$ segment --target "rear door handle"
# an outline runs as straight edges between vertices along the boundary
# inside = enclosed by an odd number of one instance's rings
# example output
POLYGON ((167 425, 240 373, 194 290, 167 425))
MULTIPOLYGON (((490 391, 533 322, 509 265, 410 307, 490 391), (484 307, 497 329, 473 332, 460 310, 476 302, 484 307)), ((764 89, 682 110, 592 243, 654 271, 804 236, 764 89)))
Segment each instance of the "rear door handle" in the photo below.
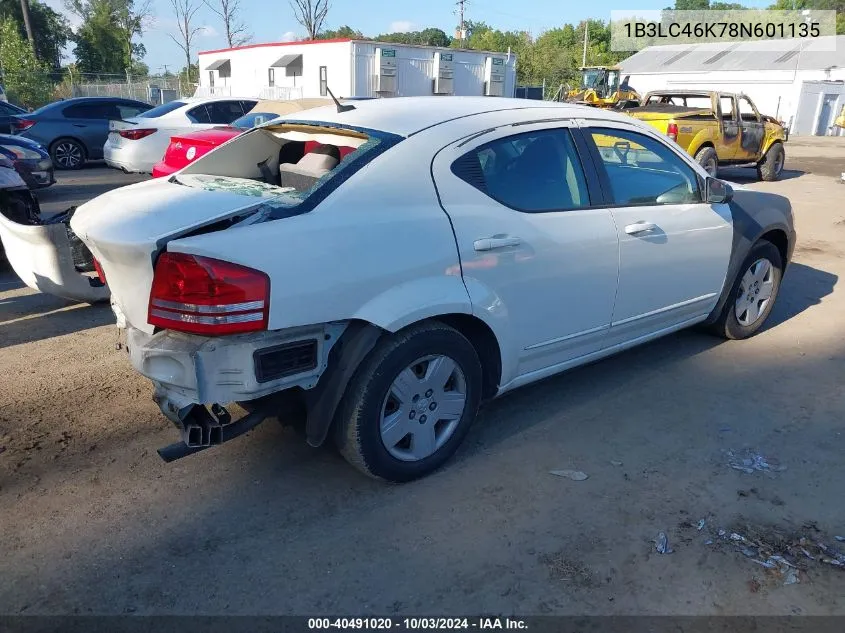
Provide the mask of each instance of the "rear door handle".
POLYGON ((517 246, 521 244, 521 239, 518 237, 493 237, 476 240, 474 243, 474 249, 477 251, 487 251, 502 248, 517 246))
POLYGON ((88 126, 86 124, 82 124, 77 123, 73 124, 74 127, 83 128, 84 128, 88 126))
POLYGON ((626 234, 631 235, 635 235, 648 232, 654 231, 657 227, 654 223, 642 221, 640 221, 633 224, 627 225, 624 229, 626 234))

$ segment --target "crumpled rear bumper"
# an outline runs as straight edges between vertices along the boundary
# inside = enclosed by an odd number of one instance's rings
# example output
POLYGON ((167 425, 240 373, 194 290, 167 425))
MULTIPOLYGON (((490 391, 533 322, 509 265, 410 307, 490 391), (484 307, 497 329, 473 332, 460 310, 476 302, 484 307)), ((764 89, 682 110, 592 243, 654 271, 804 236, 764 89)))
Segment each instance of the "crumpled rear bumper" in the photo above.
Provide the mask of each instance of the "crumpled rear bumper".
POLYGON ((197 404, 210 405, 253 400, 294 387, 309 389, 315 386, 327 365, 329 352, 346 327, 345 322, 226 337, 206 337, 169 331, 164 331, 151 335, 129 326, 126 331, 126 340, 131 364, 137 371, 153 381, 155 389, 154 398, 164 414, 175 423, 181 422, 180 413, 197 404))
POLYGON ((30 225, 14 222, 0 213, 0 235, 7 259, 16 273, 27 286, 36 290, 74 301, 95 302, 108 300, 110 293, 108 287, 102 284, 96 276, 90 277, 77 271, 74 262, 66 225, 63 223, 30 225))

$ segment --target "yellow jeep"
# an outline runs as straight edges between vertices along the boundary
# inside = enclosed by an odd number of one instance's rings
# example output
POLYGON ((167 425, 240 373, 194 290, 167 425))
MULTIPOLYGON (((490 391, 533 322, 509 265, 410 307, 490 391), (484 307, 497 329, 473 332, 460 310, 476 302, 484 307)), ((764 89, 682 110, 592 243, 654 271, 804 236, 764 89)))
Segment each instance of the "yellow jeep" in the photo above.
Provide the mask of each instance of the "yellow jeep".
POLYGON ((751 99, 743 94, 703 91, 657 91, 646 94, 640 107, 625 111, 630 115, 651 125, 674 140, 703 166, 709 174, 715 176, 719 166, 756 166, 760 179, 768 181, 779 179, 785 160, 784 143, 787 137, 783 125, 772 117, 760 114, 751 99))

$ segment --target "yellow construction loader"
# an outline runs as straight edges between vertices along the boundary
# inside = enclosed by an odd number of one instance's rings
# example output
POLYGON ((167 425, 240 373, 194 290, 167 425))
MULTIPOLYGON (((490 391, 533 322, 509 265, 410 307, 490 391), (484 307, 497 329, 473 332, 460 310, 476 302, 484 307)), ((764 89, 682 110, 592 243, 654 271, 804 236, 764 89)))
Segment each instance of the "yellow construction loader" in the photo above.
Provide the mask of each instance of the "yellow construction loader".
POLYGON ((625 76, 620 83, 621 70, 620 66, 592 66, 581 68, 581 82, 579 88, 571 90, 566 94, 566 102, 585 104, 602 108, 627 108, 639 106, 640 96, 636 91, 628 85, 629 76, 625 76))
POLYGON ((834 125, 840 127, 845 128, 845 106, 843 106, 842 110, 835 120, 834 125))

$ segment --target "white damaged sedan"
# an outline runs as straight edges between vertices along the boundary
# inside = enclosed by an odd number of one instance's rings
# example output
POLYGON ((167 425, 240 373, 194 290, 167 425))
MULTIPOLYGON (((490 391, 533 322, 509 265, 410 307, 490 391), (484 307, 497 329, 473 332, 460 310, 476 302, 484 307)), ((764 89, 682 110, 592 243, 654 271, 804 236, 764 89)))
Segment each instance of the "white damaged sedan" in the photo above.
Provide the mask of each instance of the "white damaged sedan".
POLYGON ((524 100, 459 97, 376 99, 297 113, 240 135, 170 177, 114 190, 78 208, 70 226, 96 256, 112 293, 112 304, 134 367, 155 384, 155 400, 180 431, 181 441, 158 451, 167 462, 233 439, 297 401, 303 405, 308 443, 316 446, 330 438, 356 469, 390 481, 406 481, 431 473, 452 455, 468 431, 481 402, 546 377, 698 323, 730 339, 746 338, 760 329, 771 311, 796 240, 788 199, 732 187, 709 176, 673 142, 627 116, 593 108, 524 100), (236 421, 228 411, 233 402, 249 411, 236 421))

